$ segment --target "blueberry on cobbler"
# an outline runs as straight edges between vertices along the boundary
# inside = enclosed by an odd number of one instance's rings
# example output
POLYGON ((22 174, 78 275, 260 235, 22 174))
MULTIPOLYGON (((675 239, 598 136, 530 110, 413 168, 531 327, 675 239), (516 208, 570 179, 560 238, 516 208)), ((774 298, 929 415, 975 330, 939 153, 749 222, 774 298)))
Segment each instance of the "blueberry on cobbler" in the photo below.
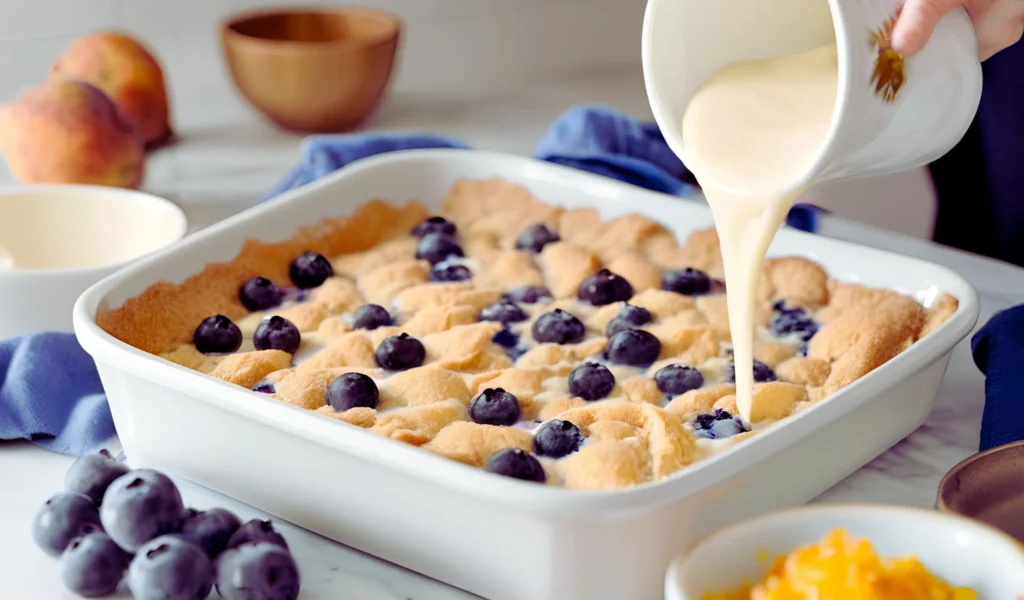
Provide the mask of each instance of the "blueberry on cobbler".
POLYGON ((527 304, 534 304, 543 301, 552 299, 553 297, 550 291, 546 288, 539 286, 521 286, 507 289, 503 294, 503 298, 512 302, 527 304))
POLYGON ((205 318, 197 327, 193 336, 193 344, 199 352, 206 354, 229 353, 237 351, 241 347, 242 335, 240 329, 227 317, 220 314, 205 318))
MULTIPOLYGON (((753 377, 755 382, 768 382, 777 381, 777 376, 771 368, 761 361, 753 359, 753 377)), ((726 367, 724 375, 726 382, 735 383, 735 364, 731 360, 726 367)))
POLYGON ((724 409, 717 409, 712 413, 698 414, 693 423, 693 430, 698 436, 710 439, 718 439, 727 438, 750 430, 739 418, 732 415, 724 409))
POLYGON ((515 247, 517 250, 534 253, 540 253, 547 244, 559 241, 560 239, 559 235, 544 223, 537 223, 526 228, 517 238, 515 242, 515 247))
POLYGON ((703 386, 704 378, 700 370, 688 365, 671 364, 658 370, 654 376, 655 383, 660 391, 668 395, 677 396, 703 386))
POLYGON ((616 333, 609 338, 606 351, 608 357, 613 363, 634 366, 648 366, 656 360, 661 351, 661 344, 659 339, 648 331, 636 329, 626 329, 616 333))
POLYGON ((449 282, 466 281, 472 279, 472 274, 467 266, 447 261, 437 264, 432 267, 429 276, 431 281, 438 282, 449 282))
POLYGON ((440 216, 431 216, 418 224, 409 232, 416 237, 421 238, 430 233, 438 233, 450 236, 456 235, 456 228, 455 224, 440 216))
POLYGON ((690 296, 706 294, 711 290, 712 284, 711 278, 705 273, 699 270, 688 267, 683 269, 664 271, 662 278, 662 289, 690 296))
POLYGON ((297 327, 287 319, 275 315, 263 320, 256 328, 253 338, 254 347, 258 350, 279 350, 293 354, 298 350, 301 342, 301 336, 297 327))
POLYGON ((340 375, 330 382, 326 390, 326 402, 337 411, 344 411, 355 407, 376 408, 379 400, 379 392, 374 380, 365 374, 352 372, 340 375))
POLYGON ((537 455, 555 459, 561 458, 577 451, 581 446, 585 438, 577 426, 568 421, 553 419, 543 424, 534 434, 534 450, 537 455))
POLYGON ((417 244, 415 255, 417 259, 425 260, 429 261, 432 265, 440 263, 453 256, 458 257, 464 256, 463 250, 457 241, 451 236, 441 233, 428 233, 421 238, 417 244))
POLYGON ((374 304, 367 304, 360 307, 353 313, 351 326, 355 329, 373 330, 381 327, 390 326, 394 323, 390 314, 384 307, 374 304))
POLYGON ((277 307, 282 303, 285 297, 285 292, 268 279, 263 277, 254 277, 244 282, 240 288, 239 297, 242 304, 250 311, 262 311, 277 307))
POLYGON ((504 324, 520 322, 524 321, 528 319, 528 315, 524 310, 514 303, 507 300, 501 300, 482 309, 478 319, 482 321, 499 322, 504 324))
POLYGON ((474 423, 489 425, 511 426, 518 421, 521 413, 519 401, 514 395, 501 388, 487 388, 474 398, 469 405, 468 411, 471 419, 474 423))
POLYGON ((272 394, 276 392, 276 387, 271 381, 262 380, 253 386, 252 390, 259 393, 272 394))
POLYGON ((487 460, 484 466, 485 471, 521 480, 539 483, 546 483, 546 475, 543 468, 538 460, 530 454, 518 448, 507 448, 498 451, 487 460))
POLYGON ((540 316, 534 323, 532 329, 532 334, 535 340, 541 343, 572 344, 582 341, 586 332, 584 324, 576 317, 568 312, 560 309, 556 309, 540 316))
POLYGON ((807 313, 802 307, 787 307, 783 300, 779 300, 772 306, 775 313, 769 324, 770 331, 779 336, 787 336, 793 334, 799 334, 800 339, 805 342, 816 334, 819 326, 807 313))
POLYGON ((573 369, 568 378, 569 390, 573 395, 588 401, 599 400, 606 397, 613 389, 616 382, 614 376, 608 368, 598 363, 585 362, 573 369))
POLYGON ((602 269, 583 281, 578 289, 577 296, 579 300, 595 306, 601 306, 621 301, 627 301, 633 296, 634 290, 630 283, 624 278, 606 269, 602 269))
POLYGON ((650 312, 646 308, 628 304, 624 304, 620 309, 617 315, 610 320, 605 329, 605 336, 610 337, 621 330, 636 328, 652 322, 653 318, 650 312))
POLYGON ((293 283, 300 289, 309 289, 318 287, 328 278, 334 275, 332 265, 323 255, 311 251, 300 254, 290 265, 289 274, 293 283))
POLYGON ((384 339, 378 346, 375 352, 375 357, 379 366, 388 370, 403 370, 421 366, 424 360, 426 352, 422 342, 406 333, 401 334, 384 339))

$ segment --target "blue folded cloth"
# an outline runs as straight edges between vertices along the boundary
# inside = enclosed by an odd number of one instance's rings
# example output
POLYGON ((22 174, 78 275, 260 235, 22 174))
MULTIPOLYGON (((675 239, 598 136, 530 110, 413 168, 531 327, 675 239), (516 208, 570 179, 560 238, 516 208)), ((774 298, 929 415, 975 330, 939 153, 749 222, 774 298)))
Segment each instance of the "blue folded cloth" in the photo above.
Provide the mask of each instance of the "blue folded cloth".
POLYGON ((61 453, 78 455, 88 452, 114 435, 115 429, 99 377, 92 359, 81 347, 73 335, 58 333, 37 333, 0 341, 0 440, 31 439, 41 446, 61 453))
MULTIPOLYGON (((43 333, 0 341, 0 439, 28 439, 48 449, 69 454, 87 453, 110 438, 115 431, 93 362, 70 334, 43 333)), ((595 173, 660 192, 685 196, 695 190, 692 176, 673 153, 655 125, 640 122, 623 113, 602 107, 581 107, 567 111, 549 129, 535 148, 535 158, 595 173)), ((430 135, 410 133, 373 133, 365 134, 308 137, 303 143, 301 163, 266 197, 272 197, 366 157, 401 150, 431 148, 469 148, 459 140, 430 135)), ((793 227, 814 231, 818 212, 811 206, 797 206, 786 221, 793 227)))
POLYGON ((985 375, 985 401, 979 450, 983 451, 1004 444, 1024 440, 1024 402, 1020 401, 1024 389, 1024 304, 996 313, 972 338, 971 343, 974 362, 985 375))

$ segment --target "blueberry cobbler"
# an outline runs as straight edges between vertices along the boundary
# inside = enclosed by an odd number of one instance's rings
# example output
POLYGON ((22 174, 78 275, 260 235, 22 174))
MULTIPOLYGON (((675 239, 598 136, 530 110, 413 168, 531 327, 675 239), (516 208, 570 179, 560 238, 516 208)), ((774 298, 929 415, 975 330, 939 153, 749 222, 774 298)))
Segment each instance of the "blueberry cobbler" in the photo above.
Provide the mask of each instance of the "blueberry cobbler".
POLYGON ((272 398, 496 474, 573 489, 613 489, 657 481, 810 406, 881 365, 942 324, 957 309, 957 300, 947 294, 927 308, 899 293, 831 280, 819 265, 799 257, 767 259, 758 296, 754 398, 750 423, 737 415, 720 253, 714 229, 696 232, 681 246, 664 226, 633 213, 603 223, 593 208, 565 209, 538 202, 522 187, 499 180, 458 181, 437 215, 415 202, 399 208, 374 199, 348 217, 324 221, 283 243, 247 242, 234 262, 211 265, 180 284, 160 283, 96 319, 105 330, 131 345, 187 367, 272 398))

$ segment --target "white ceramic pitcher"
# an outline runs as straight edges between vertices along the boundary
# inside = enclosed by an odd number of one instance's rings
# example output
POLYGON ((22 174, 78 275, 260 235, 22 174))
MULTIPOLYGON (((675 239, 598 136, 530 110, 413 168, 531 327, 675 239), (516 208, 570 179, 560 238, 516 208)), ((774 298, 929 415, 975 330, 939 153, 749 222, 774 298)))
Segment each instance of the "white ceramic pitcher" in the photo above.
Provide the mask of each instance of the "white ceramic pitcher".
POLYGON ((827 137, 813 165, 792 186, 865 175, 878 175, 907 170, 927 164, 947 152, 963 137, 977 110, 982 90, 982 76, 973 26, 963 8, 946 16, 938 25, 928 45, 905 63, 906 81, 892 103, 883 102, 871 82, 878 51, 871 43, 872 35, 897 13, 902 0, 648 0, 643 31, 642 56, 647 93, 656 120, 672 150, 686 163, 687 153, 682 138, 682 117, 692 94, 713 72, 733 61, 766 58, 805 51, 832 41, 837 43, 839 63, 838 97, 827 137))

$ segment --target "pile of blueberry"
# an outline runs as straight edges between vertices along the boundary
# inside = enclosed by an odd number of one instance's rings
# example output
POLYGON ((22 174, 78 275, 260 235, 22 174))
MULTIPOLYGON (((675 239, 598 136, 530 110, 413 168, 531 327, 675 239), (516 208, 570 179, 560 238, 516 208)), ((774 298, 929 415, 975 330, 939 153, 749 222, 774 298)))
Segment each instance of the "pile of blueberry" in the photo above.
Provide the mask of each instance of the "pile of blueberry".
POLYGON ((185 508, 178 490, 169 477, 149 469, 132 470, 105 451, 79 458, 66 473, 65 491, 48 500, 34 519, 33 536, 38 546, 50 556, 61 558, 60 579, 69 590, 83 597, 102 597, 115 591, 124 579, 134 598, 141 600, 203 600, 214 587, 225 600, 296 600, 300 590, 299 570, 282 535, 267 521, 253 520, 244 524, 232 513, 222 508, 200 511, 185 508))

